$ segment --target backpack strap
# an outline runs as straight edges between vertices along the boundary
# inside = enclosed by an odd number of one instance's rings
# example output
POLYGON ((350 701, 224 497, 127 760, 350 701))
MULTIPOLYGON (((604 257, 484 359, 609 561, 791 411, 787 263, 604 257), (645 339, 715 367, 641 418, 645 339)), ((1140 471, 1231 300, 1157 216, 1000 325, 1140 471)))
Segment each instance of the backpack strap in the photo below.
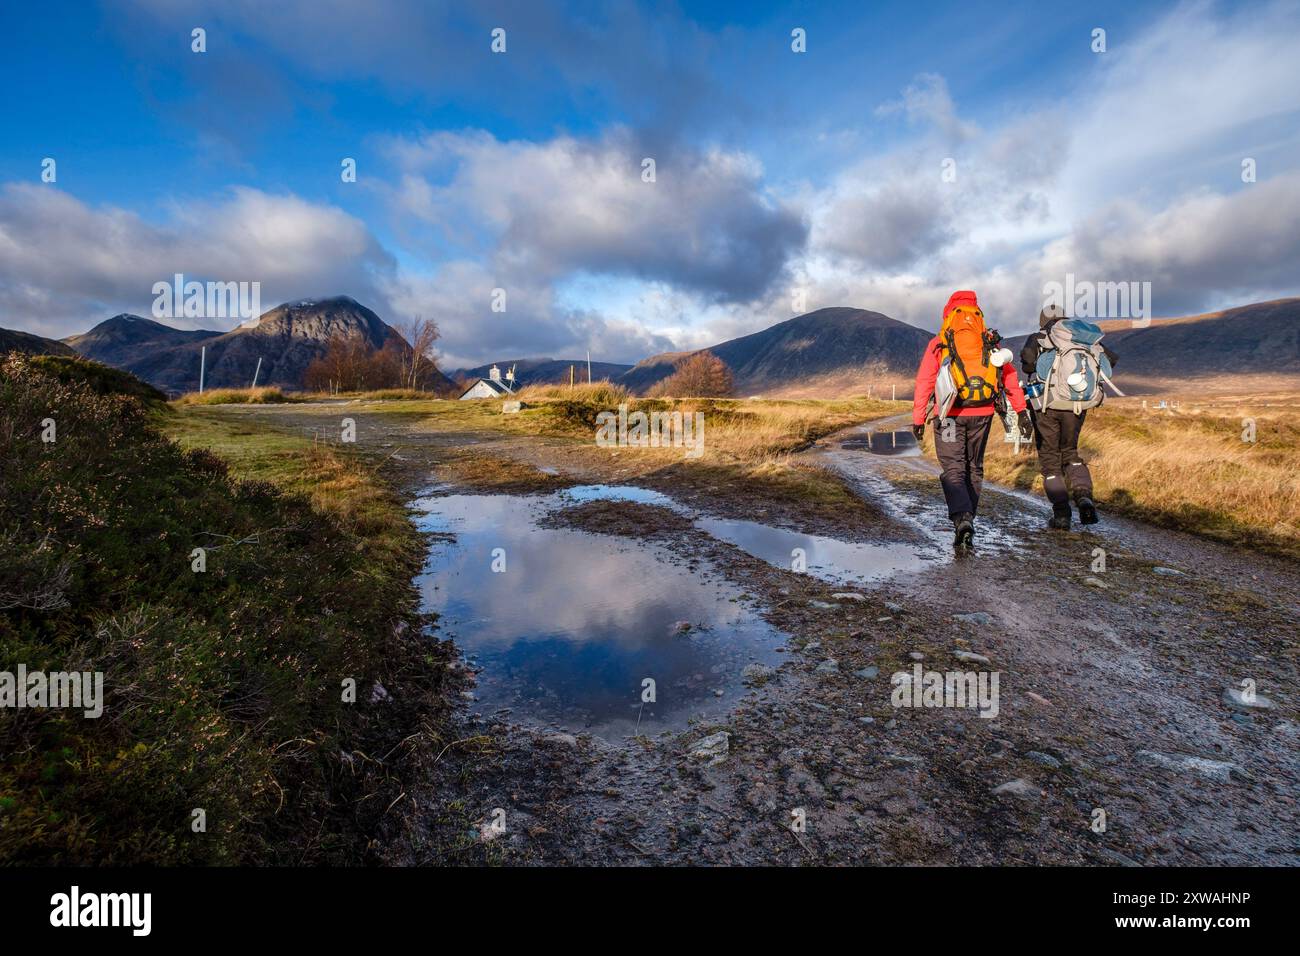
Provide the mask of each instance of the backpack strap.
POLYGON ((951 327, 945 332, 945 343, 949 354, 953 363, 960 373, 964 381, 969 381, 969 376, 966 371, 959 354, 955 346, 955 336, 951 327))

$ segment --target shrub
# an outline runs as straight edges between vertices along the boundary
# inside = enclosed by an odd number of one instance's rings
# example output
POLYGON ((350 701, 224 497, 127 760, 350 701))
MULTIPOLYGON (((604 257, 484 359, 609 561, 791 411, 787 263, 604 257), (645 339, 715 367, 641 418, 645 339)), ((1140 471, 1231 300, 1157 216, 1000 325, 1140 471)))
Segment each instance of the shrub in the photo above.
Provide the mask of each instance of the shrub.
POLYGON ((131 396, 148 406, 159 405, 166 401, 166 396, 160 391, 129 373, 85 358, 68 356, 40 355, 29 358, 30 366, 63 383, 77 382, 100 396, 115 395, 131 396))
POLYGON ((695 353, 678 361, 672 374, 651 388, 648 393, 651 397, 727 397, 734 393, 734 381, 731 371, 723 361, 711 353, 705 351, 695 353))

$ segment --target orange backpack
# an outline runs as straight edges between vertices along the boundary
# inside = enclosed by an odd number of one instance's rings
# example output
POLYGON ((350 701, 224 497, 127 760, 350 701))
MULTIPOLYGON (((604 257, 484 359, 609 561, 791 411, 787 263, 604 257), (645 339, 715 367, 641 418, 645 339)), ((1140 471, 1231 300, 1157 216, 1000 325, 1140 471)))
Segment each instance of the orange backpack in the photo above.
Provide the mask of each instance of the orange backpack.
POLYGON ((971 306, 957 306, 945 316, 939 334, 942 357, 950 358, 952 375, 958 399, 962 404, 982 404, 993 400, 1001 386, 999 369, 990 364, 990 356, 997 343, 997 337, 986 328, 982 311, 971 306))

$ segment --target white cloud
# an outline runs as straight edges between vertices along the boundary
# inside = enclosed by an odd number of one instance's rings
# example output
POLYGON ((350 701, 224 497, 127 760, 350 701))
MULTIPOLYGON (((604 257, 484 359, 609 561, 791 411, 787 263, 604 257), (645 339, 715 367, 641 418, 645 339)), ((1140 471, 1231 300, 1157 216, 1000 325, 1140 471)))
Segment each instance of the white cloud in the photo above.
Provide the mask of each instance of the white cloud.
POLYGON ((446 262, 429 274, 400 273, 384 286, 383 294, 394 315, 435 317, 443 334, 438 346, 443 369, 471 367, 493 360, 535 357, 578 358, 589 348, 595 361, 633 362, 646 355, 671 348, 671 340, 640 325, 560 303, 550 282, 514 283, 505 288, 505 312, 493 312, 493 289, 504 288, 486 265, 469 259, 446 262))
POLYGON ((554 280, 578 271, 663 281, 717 301, 748 301, 783 279, 789 258, 801 249, 807 232, 799 213, 764 194, 761 165, 747 155, 716 150, 697 152, 677 148, 657 153, 625 132, 612 132, 595 141, 563 136, 544 142, 502 142, 485 133, 434 133, 417 142, 395 141, 390 154, 406 169, 391 197, 397 216, 415 216, 438 229, 440 237, 461 243, 478 231, 481 253, 491 259, 498 274, 516 281, 554 280), (643 159, 654 159, 654 182, 643 181, 643 159))
POLYGON ((925 73, 917 76, 914 82, 904 89, 900 99, 880 105, 875 111, 877 116, 888 116, 900 112, 912 123, 932 126, 940 132, 948 144, 957 146, 978 134, 978 126, 959 118, 945 79, 939 74, 925 73))
POLYGON ((1170 12, 1141 36, 1110 35, 1108 48, 1078 80, 1065 100, 1026 112, 1005 103, 1008 122, 982 129, 961 119, 941 77, 922 76, 882 112, 905 112, 916 129, 913 139, 843 170, 809 198, 811 239, 806 257, 794 267, 810 277, 810 305, 862 305, 929 328, 951 290, 972 287, 1005 332, 1031 327, 1046 281, 1063 280, 1066 272, 1095 281, 1152 281, 1156 313, 1169 315, 1294 293, 1300 248, 1300 115, 1293 92, 1300 87, 1300 61, 1290 53, 1298 37, 1295 10, 1277 3, 1222 16, 1209 4, 1190 4, 1170 12), (1240 182, 1241 158, 1259 158, 1260 182, 1240 182), (942 183, 938 163, 951 154, 956 160, 957 182, 942 183))
POLYGON ((1221 189, 1240 184, 1240 159, 1267 151, 1265 169, 1272 173, 1296 167, 1300 142, 1300 60, 1294 53, 1300 30, 1295 4, 1251 4, 1222 17, 1210 3, 1180 5, 1139 36, 1109 36, 1108 52, 1093 57, 1095 72, 1081 78, 1075 95, 1060 108, 1070 124, 1069 161, 1062 174, 1059 202, 1062 213, 1073 218, 1083 217, 1122 195, 1135 195, 1156 205, 1203 185, 1221 189))
MULTIPOLYGON (((1033 88, 987 106, 975 124, 936 73, 918 76, 878 113, 905 117, 911 138, 777 195, 758 158, 740 149, 660 143, 621 128, 588 138, 560 134, 542 141, 502 140, 484 132, 449 132, 389 140, 388 208, 406 268, 399 269, 362 222, 333 207, 241 188, 210 201, 177 203, 159 223, 125 209, 92 206, 50 187, 9 185, 0 197, 0 323, 66 335, 121 309, 147 310, 150 284, 179 270, 198 277, 263 280, 265 302, 346 291, 388 315, 431 314, 444 326, 444 350, 456 365, 497 357, 592 352, 629 360, 676 345, 701 346, 789 318, 792 287, 806 285, 809 306, 860 305, 930 328, 950 291, 973 287, 1005 333, 1028 328, 1035 317, 1043 283, 1071 273, 1098 281, 1152 281, 1157 312, 1168 314, 1294 291, 1300 216, 1300 60, 1291 53, 1300 35, 1294 6, 1257 5, 1226 15, 1200 2, 1175 8, 1140 34, 1109 33, 1107 53, 1089 58, 1058 102, 1045 102, 1033 88), (1240 159, 1259 160, 1259 183, 1240 183, 1240 159), (507 289, 508 312, 491 313, 490 293, 507 289), (657 183, 642 182, 641 159, 656 158, 657 183), (956 182, 943 181, 941 161, 956 160, 956 182)), ((334 63, 322 48, 275 29, 269 34, 324 71, 334 63)), ((394 4, 348 56, 420 13, 394 4)), ((406 33, 392 68, 419 70, 422 52, 406 33)), ((323 35, 349 32, 330 20, 323 35)))
MULTIPOLYGON (((217 200, 173 204, 166 221, 150 223, 135 212, 109 206, 94 207, 50 185, 9 183, 0 192, 0 312, 4 324, 57 338, 83 331, 119 311, 148 315, 153 301, 152 285, 182 272, 186 279, 261 282, 264 309, 283 300, 330 293, 344 287, 360 299, 376 287, 376 279, 392 270, 392 258, 379 246, 363 223, 336 208, 313 204, 291 195, 272 195, 254 189, 236 188, 217 200)), ((198 324, 213 328, 221 320, 203 320, 198 324)))

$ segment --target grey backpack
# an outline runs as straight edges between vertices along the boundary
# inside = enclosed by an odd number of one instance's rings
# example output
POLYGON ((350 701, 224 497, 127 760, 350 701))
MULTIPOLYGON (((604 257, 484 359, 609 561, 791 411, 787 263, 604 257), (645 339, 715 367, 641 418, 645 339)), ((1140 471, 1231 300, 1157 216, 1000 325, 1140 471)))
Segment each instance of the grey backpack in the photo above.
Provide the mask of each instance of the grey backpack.
POLYGON ((1038 400, 1039 410, 1052 409, 1070 410, 1077 414, 1101 404, 1104 399, 1103 384, 1108 385, 1118 396, 1123 394, 1111 381, 1112 368, 1101 344, 1103 333, 1099 327, 1082 319, 1061 319, 1041 333, 1042 347, 1035 367, 1035 378, 1044 385, 1038 400))

